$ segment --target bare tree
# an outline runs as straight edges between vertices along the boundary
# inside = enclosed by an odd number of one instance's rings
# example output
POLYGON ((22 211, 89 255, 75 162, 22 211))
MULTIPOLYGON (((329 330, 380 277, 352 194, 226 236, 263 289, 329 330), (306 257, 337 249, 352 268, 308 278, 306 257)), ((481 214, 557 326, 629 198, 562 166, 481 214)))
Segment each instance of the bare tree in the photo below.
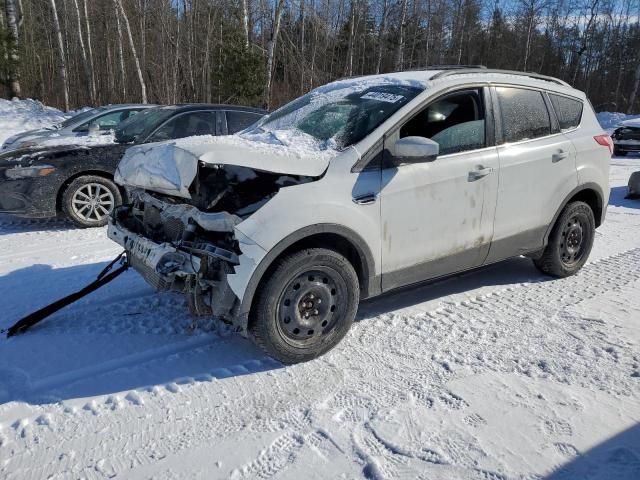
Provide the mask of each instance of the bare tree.
POLYGON ((122 36, 122 32, 120 20, 120 14, 118 6, 114 2, 115 12, 115 16, 117 32, 118 48, 118 59, 120 79, 121 80, 122 98, 124 102, 127 98, 126 79, 126 73, 124 63, 124 57, 122 36))
POLYGON ((142 103, 148 103, 147 98, 146 86, 134 42, 128 18, 126 14, 122 5, 121 0, 114 0, 115 3, 124 21, 130 46, 135 63, 139 82, 140 86, 141 92, 142 103))
POLYGON ((95 104, 95 100, 93 95, 93 91, 91 87, 91 75, 89 63, 87 56, 82 30, 82 24, 80 10, 77 0, 73 0, 75 8, 77 21, 78 34, 78 38, 80 46, 81 52, 81 56, 86 82, 87 96, 91 104, 95 104))
POLYGON ((90 73, 91 77, 91 83, 92 97, 93 101, 96 101, 96 87, 95 72, 93 60, 93 55, 92 38, 89 18, 87 6, 87 0, 83 0, 83 5, 85 20, 85 26, 87 38, 88 56, 90 73))
POLYGON ((11 43, 8 55, 11 61, 8 76, 8 80, 11 97, 21 97, 21 88, 18 68, 19 58, 18 48, 19 46, 19 20, 15 0, 5 0, 5 11, 7 19, 8 32, 11 43))
POLYGON ((268 43, 267 50, 267 68, 266 77, 263 100, 264 108, 269 109, 270 107, 273 70, 277 40, 280 28, 281 19, 285 4, 285 0, 278 0, 276 7, 271 36, 268 43))
POLYGON ((402 0, 400 17, 399 26, 398 43, 395 66, 396 66, 396 70, 402 70, 404 65, 404 49, 405 43, 404 32, 406 19, 407 5, 407 0, 402 0))
POLYGON ((69 111, 69 89, 67 75, 67 67, 64 43, 57 11, 55 0, 50 0, 54 23, 54 29, 58 44, 58 48, 60 57, 59 70, 59 74, 61 78, 63 86, 64 110, 69 111))

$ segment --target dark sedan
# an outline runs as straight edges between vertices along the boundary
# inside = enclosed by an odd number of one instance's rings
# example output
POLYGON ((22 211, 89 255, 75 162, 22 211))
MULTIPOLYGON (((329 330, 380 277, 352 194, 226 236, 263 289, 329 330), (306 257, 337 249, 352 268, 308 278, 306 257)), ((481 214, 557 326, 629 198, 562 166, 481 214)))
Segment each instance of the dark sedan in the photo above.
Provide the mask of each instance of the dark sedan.
POLYGON ((145 110, 137 115, 119 124, 115 132, 115 143, 93 146, 71 145, 13 150, 0 155, 0 213, 8 213, 26 217, 52 217, 62 213, 79 227, 93 227, 105 225, 109 214, 116 205, 121 203, 125 192, 113 182, 113 174, 125 150, 133 144, 149 143, 199 135, 227 135, 240 131, 259 120, 266 112, 255 108, 223 105, 191 104, 160 107, 145 110))
POLYGON ((630 152, 640 152, 640 119, 635 119, 622 122, 621 126, 616 129, 611 136, 614 144, 614 155, 619 156, 624 156, 630 152))

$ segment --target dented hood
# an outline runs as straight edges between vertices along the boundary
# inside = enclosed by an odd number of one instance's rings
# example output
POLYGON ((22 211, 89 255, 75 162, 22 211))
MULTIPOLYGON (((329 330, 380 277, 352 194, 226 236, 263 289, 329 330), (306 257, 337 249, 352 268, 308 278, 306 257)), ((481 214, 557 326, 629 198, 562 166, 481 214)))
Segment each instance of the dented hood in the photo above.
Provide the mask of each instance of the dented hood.
POLYGON ((268 141, 262 134, 254 137, 240 136, 214 137, 210 136, 194 137, 174 141, 136 146, 129 148, 119 164, 115 174, 115 181, 122 185, 141 188, 179 197, 190 199, 189 188, 197 175, 198 163, 232 165, 275 173, 305 176, 321 176, 327 168, 330 160, 338 152, 316 149, 306 141, 285 143, 270 133, 268 141))

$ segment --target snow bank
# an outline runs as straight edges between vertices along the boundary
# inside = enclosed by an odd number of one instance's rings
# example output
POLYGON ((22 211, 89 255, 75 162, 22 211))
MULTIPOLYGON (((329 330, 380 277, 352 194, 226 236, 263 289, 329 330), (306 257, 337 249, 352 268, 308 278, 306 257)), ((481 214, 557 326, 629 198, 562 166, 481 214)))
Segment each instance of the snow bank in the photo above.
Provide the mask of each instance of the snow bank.
POLYGON ((612 131, 616 128, 622 124, 627 124, 631 121, 636 123, 640 125, 640 114, 627 115, 623 113, 617 112, 598 112, 596 116, 600 124, 604 129, 612 131))
POLYGON ((30 99, 21 100, 15 99, 12 100, 0 99, 0 116, 2 127, 0 130, 0 145, 9 137, 24 131, 42 128, 58 123, 67 119, 70 115, 52 107, 47 107, 38 101, 30 99))

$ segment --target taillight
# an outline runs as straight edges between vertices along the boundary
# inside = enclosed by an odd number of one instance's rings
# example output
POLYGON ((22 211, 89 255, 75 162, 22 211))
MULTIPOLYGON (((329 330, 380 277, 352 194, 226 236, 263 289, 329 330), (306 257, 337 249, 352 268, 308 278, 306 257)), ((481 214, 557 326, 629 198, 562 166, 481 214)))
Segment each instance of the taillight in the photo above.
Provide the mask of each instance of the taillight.
POLYGON ((603 135, 594 136, 595 141, 600 145, 608 148, 611 155, 613 152, 613 142, 611 138, 608 134, 601 134, 603 135))

